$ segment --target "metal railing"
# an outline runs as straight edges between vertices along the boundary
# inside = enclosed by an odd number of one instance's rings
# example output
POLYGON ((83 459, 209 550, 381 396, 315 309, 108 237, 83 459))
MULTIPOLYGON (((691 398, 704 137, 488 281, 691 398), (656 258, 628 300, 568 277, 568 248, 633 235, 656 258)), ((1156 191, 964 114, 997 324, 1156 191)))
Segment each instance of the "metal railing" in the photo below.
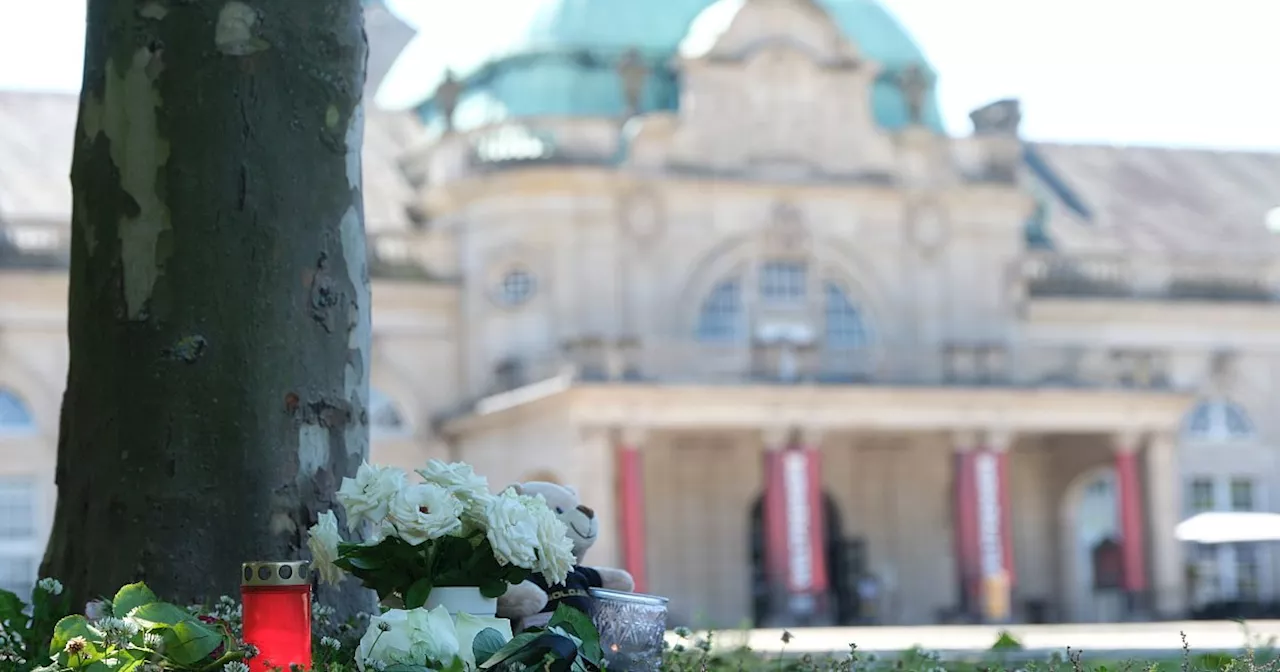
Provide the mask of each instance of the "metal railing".
POLYGON ((930 346, 870 346, 858 348, 789 347, 777 344, 702 344, 690 337, 687 341, 654 339, 628 340, 585 339, 567 343, 554 352, 506 358, 493 366, 485 394, 493 394, 556 378, 585 383, 709 385, 843 385, 1080 388, 1154 390, 1172 390, 1169 352, 1152 349, 1119 349, 1070 344, 956 342, 930 346))
POLYGON ((1211 258, 1174 258, 1134 255, 1103 255, 1075 256, 1052 254, 1030 254, 1018 261, 1018 274, 1029 296, 1051 298, 1101 298, 1179 301, 1271 302, 1280 298, 1276 264, 1265 259, 1211 258))

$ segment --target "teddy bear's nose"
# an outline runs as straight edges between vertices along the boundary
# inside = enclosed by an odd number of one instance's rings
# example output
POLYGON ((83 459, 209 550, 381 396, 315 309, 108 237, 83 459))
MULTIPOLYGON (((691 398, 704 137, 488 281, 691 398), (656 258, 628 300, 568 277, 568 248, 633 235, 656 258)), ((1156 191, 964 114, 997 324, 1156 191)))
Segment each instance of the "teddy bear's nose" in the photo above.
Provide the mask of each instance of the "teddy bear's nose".
POLYGON ((588 519, 594 519, 594 512, 591 508, 584 505, 577 505, 576 509, 586 515, 588 519))

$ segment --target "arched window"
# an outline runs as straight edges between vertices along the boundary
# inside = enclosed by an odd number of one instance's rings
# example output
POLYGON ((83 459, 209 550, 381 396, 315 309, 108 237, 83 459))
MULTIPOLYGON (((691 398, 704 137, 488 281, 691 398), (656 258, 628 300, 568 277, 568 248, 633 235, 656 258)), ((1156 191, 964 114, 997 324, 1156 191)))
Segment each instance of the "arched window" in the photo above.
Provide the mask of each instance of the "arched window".
POLYGON ((407 424, 395 403, 390 397, 375 388, 370 391, 369 416, 371 436, 384 437, 406 434, 407 430, 407 424))
POLYGON ((803 262, 787 261, 772 261, 761 265, 759 277, 759 292, 762 301, 775 304, 802 303, 807 295, 808 278, 807 267, 803 262))
POLYGON ((1255 427, 1245 410, 1236 403, 1220 399, 1200 402, 1187 416, 1183 428, 1184 439, 1201 442, 1226 442, 1251 440, 1256 434, 1255 427))
POLYGON ((11 391, 0 389, 0 435, 26 434, 36 432, 36 427, 34 419, 29 409, 23 400, 11 391))
POLYGON ((743 306, 740 280, 736 278, 724 281, 715 286, 703 302, 699 315, 697 327, 697 337, 699 341, 714 342, 727 342, 736 340, 742 337, 743 325, 743 306))
POLYGON ((824 285, 825 341, 829 347, 842 348, 856 348, 868 345, 870 339, 860 311, 852 302, 842 287, 835 283, 828 281, 824 285))

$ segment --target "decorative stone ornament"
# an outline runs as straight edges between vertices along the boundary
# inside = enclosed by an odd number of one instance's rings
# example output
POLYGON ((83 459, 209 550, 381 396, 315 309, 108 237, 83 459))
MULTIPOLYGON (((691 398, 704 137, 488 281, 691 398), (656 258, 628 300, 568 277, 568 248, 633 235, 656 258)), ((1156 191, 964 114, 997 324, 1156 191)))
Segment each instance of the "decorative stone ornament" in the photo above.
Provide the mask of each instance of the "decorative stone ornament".
POLYGON ((945 246, 949 233, 947 223, 943 212, 935 204, 918 204, 908 209, 907 224, 911 243, 924 254, 931 255, 945 246))
POLYGON ((464 86, 456 77, 452 70, 446 70, 444 79, 437 88, 434 94, 434 102, 442 117, 445 125, 445 131, 450 132, 454 130, 454 117, 464 86))
POLYGON ((803 214, 799 208, 789 202, 780 202, 774 206, 771 219, 766 230, 766 242, 771 251, 777 253, 795 253, 803 251, 808 245, 809 239, 808 229, 804 221, 803 214))
POLYGON ((617 70, 621 82, 628 118, 640 113, 646 84, 649 73, 649 68, 644 62, 638 50, 633 48, 626 52, 618 65, 617 70))
POLYGON ((624 196, 620 204, 620 213, 624 230, 627 236, 638 242, 647 243, 657 239, 661 234, 664 227, 662 207, 658 198, 648 190, 639 190, 624 196))

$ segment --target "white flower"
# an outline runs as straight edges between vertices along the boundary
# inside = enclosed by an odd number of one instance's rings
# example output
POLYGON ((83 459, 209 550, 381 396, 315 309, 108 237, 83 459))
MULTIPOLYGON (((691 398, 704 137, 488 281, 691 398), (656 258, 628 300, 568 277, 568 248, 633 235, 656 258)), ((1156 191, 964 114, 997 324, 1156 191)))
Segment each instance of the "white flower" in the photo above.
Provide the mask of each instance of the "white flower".
POLYGON ((473 499, 486 497, 490 495, 488 482, 485 477, 475 474, 471 465, 462 462, 450 463, 445 463, 439 460, 431 459, 425 467, 416 471, 425 481, 446 488, 465 503, 473 499))
POLYGON ((245 663, 241 661, 232 661, 225 664, 222 668, 223 672, 249 672, 249 666, 245 663))
POLYGON ((403 610, 393 609, 371 619, 370 625, 360 642, 356 654, 356 662, 360 670, 393 664, 425 665, 429 661, 448 664, 460 653, 457 633, 451 617, 444 606, 429 611, 425 609, 403 610))
POLYGON ((308 532, 308 547, 311 553, 313 570, 317 572, 322 581, 331 585, 339 583, 343 577, 343 571, 334 564, 338 558, 338 545, 342 541, 335 513, 327 511, 319 515, 318 521, 308 532))
POLYGON ((104 600, 94 600, 87 603, 84 610, 84 615, 91 623, 99 620, 106 616, 110 613, 110 603, 104 600))
POLYGON ((101 661, 106 667, 110 668, 114 668, 118 666, 120 661, 116 658, 106 658, 101 661))
POLYGON ((63 591, 63 585, 57 579, 47 577, 39 580, 37 584, 38 588, 45 592, 55 596, 60 595, 63 591))
POLYGON ((415 471, 427 482, 446 488, 465 505, 464 520, 471 528, 483 528, 485 512, 489 501, 492 497, 487 479, 475 473, 471 465, 463 462, 447 463, 432 458, 425 467, 415 471))
POLYGON ((109 643, 121 644, 130 640, 139 632, 139 627, 133 620, 114 617, 107 617, 98 621, 93 627, 100 632, 105 642, 109 643))
POLYGON ((537 524, 530 510, 516 493, 514 489, 508 489, 488 502, 485 516, 486 520, 487 536, 497 559, 501 565, 513 564, 526 569, 532 569, 537 559, 536 552, 538 542, 537 531, 537 524))
POLYGON ((344 478, 340 488, 336 494, 347 515, 349 530, 353 532, 365 521, 371 522, 377 528, 387 515, 391 501, 404 484, 405 472, 395 467, 384 467, 372 465, 366 462, 361 465, 354 479, 344 478))
POLYGON ((460 500, 443 487, 429 483, 418 483, 402 488, 392 502, 388 519, 400 538, 413 545, 454 533, 462 528, 461 516, 464 507, 460 500))
POLYGON ((321 638, 320 643, 322 647, 336 650, 341 648, 341 643, 337 639, 326 636, 321 638))
POLYGON ((473 646, 476 636, 485 629, 493 629, 499 633, 504 644, 512 639, 513 635, 510 620, 505 618, 485 617, 474 616, 468 613, 462 612, 457 614, 455 620, 457 637, 460 648, 459 655, 470 668, 474 668, 478 662, 485 662, 475 660, 473 646))
POLYGON ((535 522, 538 545, 538 558, 533 569, 547 580, 549 585, 562 584, 576 561, 573 552, 573 541, 568 535, 567 527, 548 506, 541 494, 533 496, 522 495, 521 499, 529 510, 535 522))

